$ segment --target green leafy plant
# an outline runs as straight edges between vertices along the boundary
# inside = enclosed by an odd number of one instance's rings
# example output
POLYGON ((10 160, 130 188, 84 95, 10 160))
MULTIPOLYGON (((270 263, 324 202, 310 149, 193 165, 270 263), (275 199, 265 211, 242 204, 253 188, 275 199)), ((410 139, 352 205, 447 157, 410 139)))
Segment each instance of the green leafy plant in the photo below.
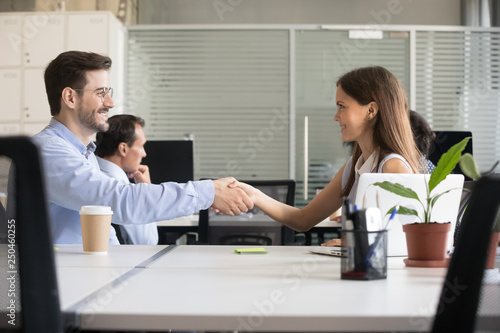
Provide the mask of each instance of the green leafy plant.
MULTIPOLYGON (((490 170, 486 172, 481 174, 474 159, 472 155, 466 152, 460 159, 459 164, 464 174, 470 178, 475 181, 479 180, 483 176, 492 173, 496 168, 499 163, 499 161, 496 162, 490 170)), ((500 216, 498 216, 496 222, 494 229, 495 232, 500 232, 500 216)))
MULTIPOLYGON (((423 211, 422 209, 423 214, 420 216, 416 210, 405 207, 400 207, 397 214, 404 215, 412 215, 416 216, 424 223, 430 223, 430 221, 432 210, 438 199, 443 195, 454 189, 451 189, 441 193, 435 193, 434 189, 450 174, 460 160, 462 151, 464 150, 470 138, 469 136, 453 146, 445 153, 441 156, 426 185, 426 197, 421 199, 415 191, 400 184, 386 181, 372 184, 400 196, 417 200, 422 205, 423 211)), ((387 213, 392 212, 393 206, 387 213)))

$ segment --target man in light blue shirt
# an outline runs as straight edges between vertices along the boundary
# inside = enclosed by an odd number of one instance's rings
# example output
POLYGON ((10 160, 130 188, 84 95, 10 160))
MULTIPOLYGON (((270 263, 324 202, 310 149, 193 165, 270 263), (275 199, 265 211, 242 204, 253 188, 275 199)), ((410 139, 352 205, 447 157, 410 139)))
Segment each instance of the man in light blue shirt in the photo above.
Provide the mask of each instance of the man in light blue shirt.
MULTIPOLYGON (((53 118, 48 126, 34 137, 40 148, 42 159, 54 242, 61 244, 82 244, 79 212, 82 205, 98 205, 111 206, 114 213, 112 221, 117 224, 126 224, 138 225, 192 214, 198 210, 213 207, 228 215, 236 215, 247 211, 253 207, 253 203, 241 189, 227 187, 236 180, 232 177, 216 180, 197 181, 184 184, 171 183, 153 184, 126 184, 105 175, 100 171, 94 152, 96 146, 91 140, 94 134, 105 131, 109 128, 108 113, 114 106, 109 80, 110 58, 99 54, 76 51, 69 51, 61 54, 48 65, 44 75, 46 90, 53 118)), ((110 234, 110 244, 119 244, 113 228, 110 234)))
MULTIPOLYGON (((143 128, 146 124, 142 118, 131 115, 121 114, 108 118, 109 128, 107 132, 98 132, 96 141, 97 147, 95 152, 99 166, 102 172, 109 177, 114 178, 125 184, 130 183, 129 178, 134 179, 135 184, 142 183, 151 183, 149 172, 149 168, 145 165, 141 165, 141 161, 147 155, 144 147, 146 140, 143 128)), ((158 242, 158 230, 155 222, 147 224, 139 225, 114 225, 115 229, 118 228, 119 233, 124 244, 148 245, 156 245, 158 242)))

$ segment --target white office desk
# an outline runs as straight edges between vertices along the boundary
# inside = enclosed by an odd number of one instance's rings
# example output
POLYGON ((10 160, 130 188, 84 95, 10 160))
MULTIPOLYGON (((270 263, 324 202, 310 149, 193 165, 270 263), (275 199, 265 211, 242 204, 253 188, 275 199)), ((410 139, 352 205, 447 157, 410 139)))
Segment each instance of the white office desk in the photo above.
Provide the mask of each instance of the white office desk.
MULTIPOLYGON (((207 330, 286 331, 295 332, 318 331, 411 331, 428 330, 433 318, 446 270, 441 268, 405 268, 401 258, 390 258, 388 279, 375 281, 354 281, 340 280, 340 258, 309 254, 309 247, 269 246, 267 255, 238 255, 234 253, 235 246, 154 246, 148 247, 122 246, 110 248, 109 259, 110 267, 102 267, 102 258, 95 257, 95 262, 76 252, 66 251, 66 247, 60 247, 56 254, 62 308, 68 322, 74 320, 83 329, 148 330, 207 330), (141 265, 142 254, 154 253, 154 257, 146 259, 148 265, 141 265), (70 265, 70 256, 86 264, 78 267, 70 265), (86 290, 78 296, 74 289, 86 290), (81 301, 72 304, 79 296, 81 301)), ((500 304, 495 304, 488 312, 500 311, 500 304)), ((495 286, 489 293, 498 293, 499 286, 495 286)))
MULTIPOLYGON (((446 270, 442 268, 405 268, 401 258, 389 258, 388 279, 375 281, 354 281, 340 280, 340 258, 310 254, 307 247, 267 246, 268 255, 239 255, 234 253, 235 246, 141 246, 111 247, 109 255, 111 267, 102 267, 102 261, 95 256, 95 261, 84 258, 85 266, 70 266, 66 256, 75 256, 77 262, 83 254, 64 250, 65 246, 56 252, 58 277, 63 309, 69 322, 74 321, 83 329, 152 330, 283 331, 295 332, 324 331, 427 331, 432 323, 446 270), (154 256, 138 263, 148 251, 154 256), (130 260, 126 267, 121 267, 126 257, 130 260), (74 289, 85 290, 78 296, 74 289), (74 300, 79 297, 80 301, 69 306, 74 300)), ((494 316, 498 324, 500 309, 500 285, 485 286, 489 302, 480 313, 494 316)), ((495 326, 490 321, 486 326, 495 326)))
POLYGON ((188 216, 180 217, 169 220, 165 220, 156 222, 158 227, 198 227, 199 217, 198 215, 192 215, 188 216))
POLYGON ((110 246, 108 255, 84 255, 82 245, 56 245, 54 250, 60 302, 61 309, 68 314, 67 319, 69 323, 73 322, 74 313, 78 313, 80 308, 87 305, 81 301, 89 297, 89 301, 95 299, 102 301, 103 297, 108 297, 124 286, 125 280, 144 269, 158 257, 164 255, 169 248, 165 246, 110 246))
POLYGON ((327 218, 316 225, 315 224, 314 228, 342 228, 342 226, 341 222, 333 221, 332 221, 327 218))
MULTIPOLYGON (((215 218, 211 217, 210 225, 215 226, 239 225, 260 226, 282 226, 278 223, 267 216, 256 216, 252 219, 244 214, 241 216, 224 216, 220 215, 215 218)), ((189 216, 176 218, 171 220, 166 220, 157 222, 158 227, 198 227, 199 217, 198 215, 191 215, 189 216)), ((327 219, 326 219, 315 226, 316 227, 337 228, 341 228, 341 223, 327 219)))
POLYGON ((54 254, 55 253, 56 267, 101 267, 112 268, 116 267, 127 268, 132 268, 141 263, 148 260, 166 247, 165 245, 152 246, 140 245, 134 245, 132 250, 130 245, 111 245, 107 255, 94 255, 84 254, 82 245, 55 245, 54 254))

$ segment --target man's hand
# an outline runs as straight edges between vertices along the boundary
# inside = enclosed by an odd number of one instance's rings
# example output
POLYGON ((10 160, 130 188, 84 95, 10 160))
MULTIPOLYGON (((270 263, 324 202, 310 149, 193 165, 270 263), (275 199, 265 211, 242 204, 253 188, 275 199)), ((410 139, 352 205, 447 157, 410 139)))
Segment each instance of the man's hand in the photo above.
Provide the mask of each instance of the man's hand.
POLYGON ((247 195, 254 204, 256 204, 257 196, 260 191, 252 186, 248 184, 239 181, 235 181, 235 182, 229 184, 228 186, 231 188, 241 188, 247 195))
POLYGON ((148 166, 146 165, 139 165, 139 167, 137 171, 128 174, 129 178, 133 178, 136 184, 141 183, 151 183, 150 175, 148 166))
POLYGON ((212 181, 214 185, 215 191, 215 196, 213 204, 213 207, 223 213, 232 216, 241 214, 242 212, 246 212, 254 206, 253 202, 244 191, 240 188, 230 187, 229 185, 237 181, 232 177, 228 177, 212 181))

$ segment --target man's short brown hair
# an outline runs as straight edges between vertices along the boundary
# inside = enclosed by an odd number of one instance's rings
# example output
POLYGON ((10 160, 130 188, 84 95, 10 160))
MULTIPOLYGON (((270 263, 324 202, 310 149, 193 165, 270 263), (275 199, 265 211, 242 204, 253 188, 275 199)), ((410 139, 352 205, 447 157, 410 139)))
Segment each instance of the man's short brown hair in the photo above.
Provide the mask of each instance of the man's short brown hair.
POLYGON ((49 64, 45 70, 44 77, 47 96, 51 111, 52 116, 58 115, 61 108, 61 95, 64 88, 69 87, 75 89, 81 89, 87 84, 86 79, 86 72, 97 70, 109 70, 112 64, 112 60, 106 56, 91 52, 71 51, 67 51, 59 55, 53 60, 49 64))

